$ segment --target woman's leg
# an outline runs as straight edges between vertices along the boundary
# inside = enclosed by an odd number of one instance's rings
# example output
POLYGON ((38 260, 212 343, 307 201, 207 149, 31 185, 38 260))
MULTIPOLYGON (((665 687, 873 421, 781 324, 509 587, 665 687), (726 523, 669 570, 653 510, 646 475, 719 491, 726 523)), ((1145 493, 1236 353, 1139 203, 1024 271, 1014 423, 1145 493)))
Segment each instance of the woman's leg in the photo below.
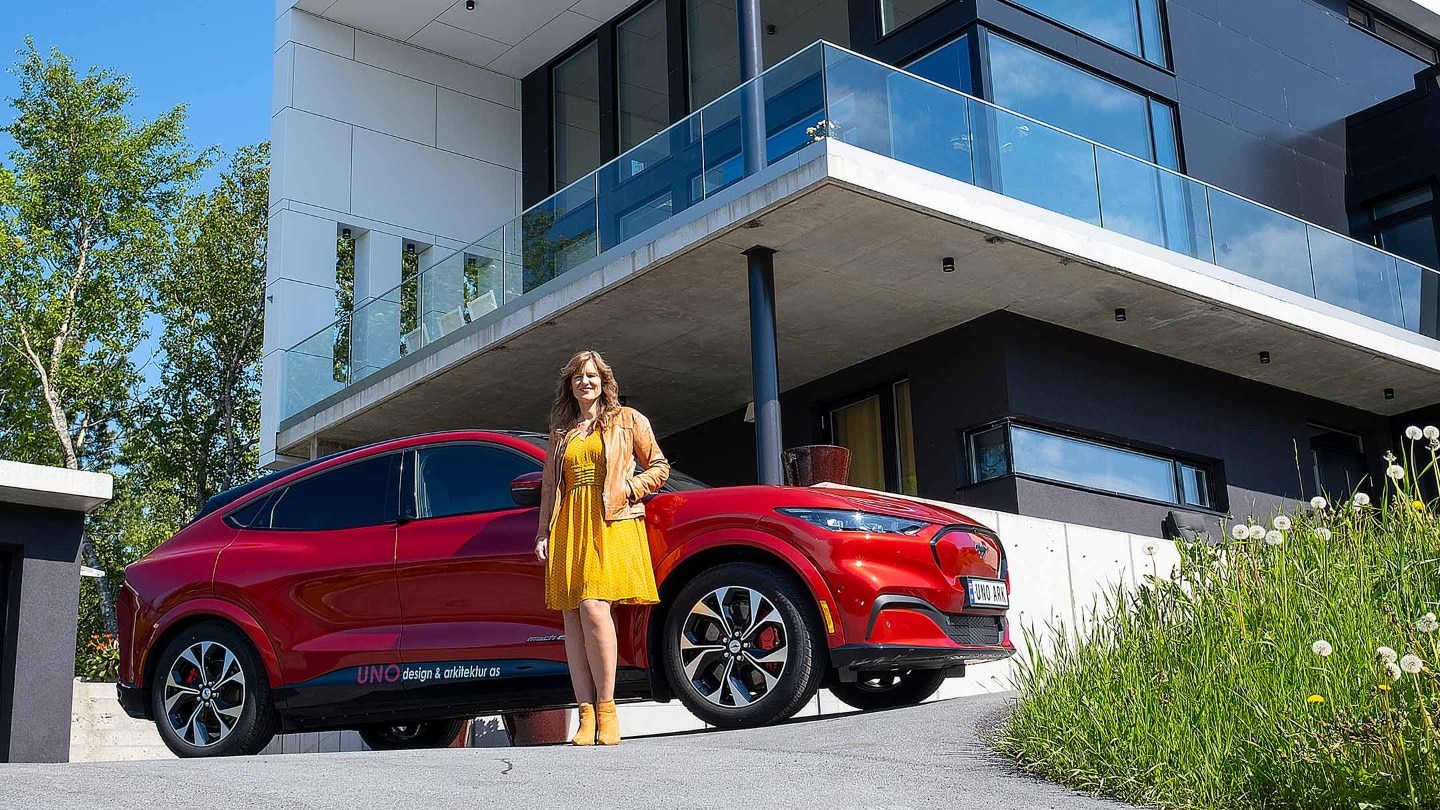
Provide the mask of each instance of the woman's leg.
MULTIPOLYGON (((596 703, 613 702, 616 673, 616 633, 609 601, 588 599, 582 601, 579 610, 584 631, 584 652, 588 660, 590 677, 596 703)), ((567 623, 567 651, 569 637, 567 623)))
POLYGON ((596 703, 596 690, 587 654, 587 645, 580 610, 563 611, 565 636, 564 640, 567 662, 577 703, 596 703))

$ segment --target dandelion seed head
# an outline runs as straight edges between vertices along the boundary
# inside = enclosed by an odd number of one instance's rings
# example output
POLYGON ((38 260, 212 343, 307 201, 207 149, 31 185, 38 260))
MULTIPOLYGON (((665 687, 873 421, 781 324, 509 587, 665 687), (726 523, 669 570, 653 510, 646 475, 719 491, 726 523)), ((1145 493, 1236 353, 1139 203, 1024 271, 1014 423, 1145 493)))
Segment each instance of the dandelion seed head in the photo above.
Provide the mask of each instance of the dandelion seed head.
POLYGON ((1383 665, 1383 670, 1388 677, 1393 681, 1396 681, 1400 679, 1402 673, 1400 667, 1395 662, 1388 662, 1383 665))
POLYGON ((1317 535, 1324 541, 1329 542, 1332 538, 1332 534, 1331 530, 1325 527, 1321 527, 1317 529, 1317 535))
POLYGON ((1237 523, 1232 526, 1231 535, 1235 540, 1244 540, 1249 538, 1249 526, 1241 523, 1237 523))
POLYGON ((1311 644, 1311 651, 1317 656, 1322 657, 1329 657, 1333 652, 1333 647, 1326 639, 1319 639, 1311 644))
POLYGON ((1417 441, 1423 438, 1424 434, 1421 428, 1417 426, 1412 425, 1405 428, 1405 436, 1412 441, 1417 441))
POLYGON ((1408 654, 1399 659, 1399 668, 1404 672, 1408 674, 1417 674, 1421 672, 1423 668, 1423 661, 1419 656, 1412 654, 1408 654))
POLYGON ((1399 481, 1403 480, 1405 477, 1405 471, 1403 467, 1397 464, 1391 464, 1386 471, 1386 475, 1390 477, 1392 480, 1399 481))
POLYGON ((1147 556, 1155 556, 1158 551, 1158 544, 1153 541, 1148 541, 1142 545, 1142 552, 1147 556))
POLYGON ((1354 496, 1353 501, 1354 505, 1362 507, 1368 506, 1371 504, 1371 500, 1368 494, 1363 492, 1357 492, 1354 496))
POLYGON ((1395 663, 1398 659, 1398 655, 1395 650, 1387 646, 1380 646, 1375 653, 1378 660, 1385 664, 1395 663))
POLYGON ((1440 429, 1432 425, 1423 427, 1422 434, 1426 439, 1433 441, 1440 438, 1440 429))
POLYGON ((1292 524, 1291 519, 1287 516, 1283 515, 1279 515, 1274 518, 1272 524, 1275 530, 1286 531, 1291 530, 1292 524))
POLYGON ((1257 525, 1251 525, 1248 529, 1248 535, 1250 540, 1260 540, 1264 538, 1266 534, 1265 526, 1256 524, 1257 525))
POLYGON ((1435 613, 1428 613, 1418 619, 1414 624, 1415 629, 1424 633, 1433 633, 1440 629, 1440 622, 1435 613))
POLYGON ((1323 496, 1315 496, 1310 501, 1310 506, 1315 510, 1322 510, 1328 507, 1328 501, 1323 496))
POLYGON ((1269 546, 1275 547, 1283 544, 1285 537, 1284 533, 1278 530, 1271 530, 1264 535, 1264 541, 1269 546))

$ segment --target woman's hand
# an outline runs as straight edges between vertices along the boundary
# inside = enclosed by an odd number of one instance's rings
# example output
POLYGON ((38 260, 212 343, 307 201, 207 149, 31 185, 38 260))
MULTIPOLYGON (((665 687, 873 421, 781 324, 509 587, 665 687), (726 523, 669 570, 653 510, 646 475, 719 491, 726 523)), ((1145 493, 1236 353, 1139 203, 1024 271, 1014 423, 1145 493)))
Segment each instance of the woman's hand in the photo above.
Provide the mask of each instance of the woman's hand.
POLYGON ((536 541, 534 553, 538 560, 543 562, 547 560, 548 554, 548 537, 536 537, 536 541))

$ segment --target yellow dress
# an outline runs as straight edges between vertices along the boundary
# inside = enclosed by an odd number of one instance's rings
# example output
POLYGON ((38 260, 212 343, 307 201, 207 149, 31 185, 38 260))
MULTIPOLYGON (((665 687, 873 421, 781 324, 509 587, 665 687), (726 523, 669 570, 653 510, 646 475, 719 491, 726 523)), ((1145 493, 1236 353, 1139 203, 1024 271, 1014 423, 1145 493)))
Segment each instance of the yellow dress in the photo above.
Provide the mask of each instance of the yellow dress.
POLYGON ((581 600, 593 599, 622 604, 654 604, 659 602, 644 521, 639 518, 609 522, 604 519, 603 488, 605 477, 604 445, 600 431, 596 430, 584 437, 573 437, 565 447, 561 469, 563 492, 550 538, 546 566, 546 603, 549 608, 562 611, 578 609, 581 600))

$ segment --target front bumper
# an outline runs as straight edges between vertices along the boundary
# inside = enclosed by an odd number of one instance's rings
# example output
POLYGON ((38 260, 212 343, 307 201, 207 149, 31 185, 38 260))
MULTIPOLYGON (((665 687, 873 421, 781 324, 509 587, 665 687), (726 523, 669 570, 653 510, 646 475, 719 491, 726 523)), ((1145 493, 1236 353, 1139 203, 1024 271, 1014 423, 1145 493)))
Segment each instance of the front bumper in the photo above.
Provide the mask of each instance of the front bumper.
POLYGON ((116 685, 119 704, 127 715, 133 718, 145 720, 153 719, 150 715, 150 709, 149 690, 141 687, 127 685, 118 681, 116 685))
POLYGON ((967 664, 983 663, 1005 659, 1014 655, 1014 648, 991 648, 926 647, 878 644, 854 644, 833 648, 830 653, 832 665, 841 672, 843 681, 846 674, 863 670, 936 669, 952 670, 953 675, 962 675, 967 664))
POLYGON ((859 670, 946 669, 962 675, 965 665, 1007 659, 1016 653, 1009 640, 1007 623, 1003 613, 991 612, 947 614, 923 599, 909 595, 884 594, 874 600, 863 643, 843 645, 830 651, 832 666, 845 678, 859 670))

